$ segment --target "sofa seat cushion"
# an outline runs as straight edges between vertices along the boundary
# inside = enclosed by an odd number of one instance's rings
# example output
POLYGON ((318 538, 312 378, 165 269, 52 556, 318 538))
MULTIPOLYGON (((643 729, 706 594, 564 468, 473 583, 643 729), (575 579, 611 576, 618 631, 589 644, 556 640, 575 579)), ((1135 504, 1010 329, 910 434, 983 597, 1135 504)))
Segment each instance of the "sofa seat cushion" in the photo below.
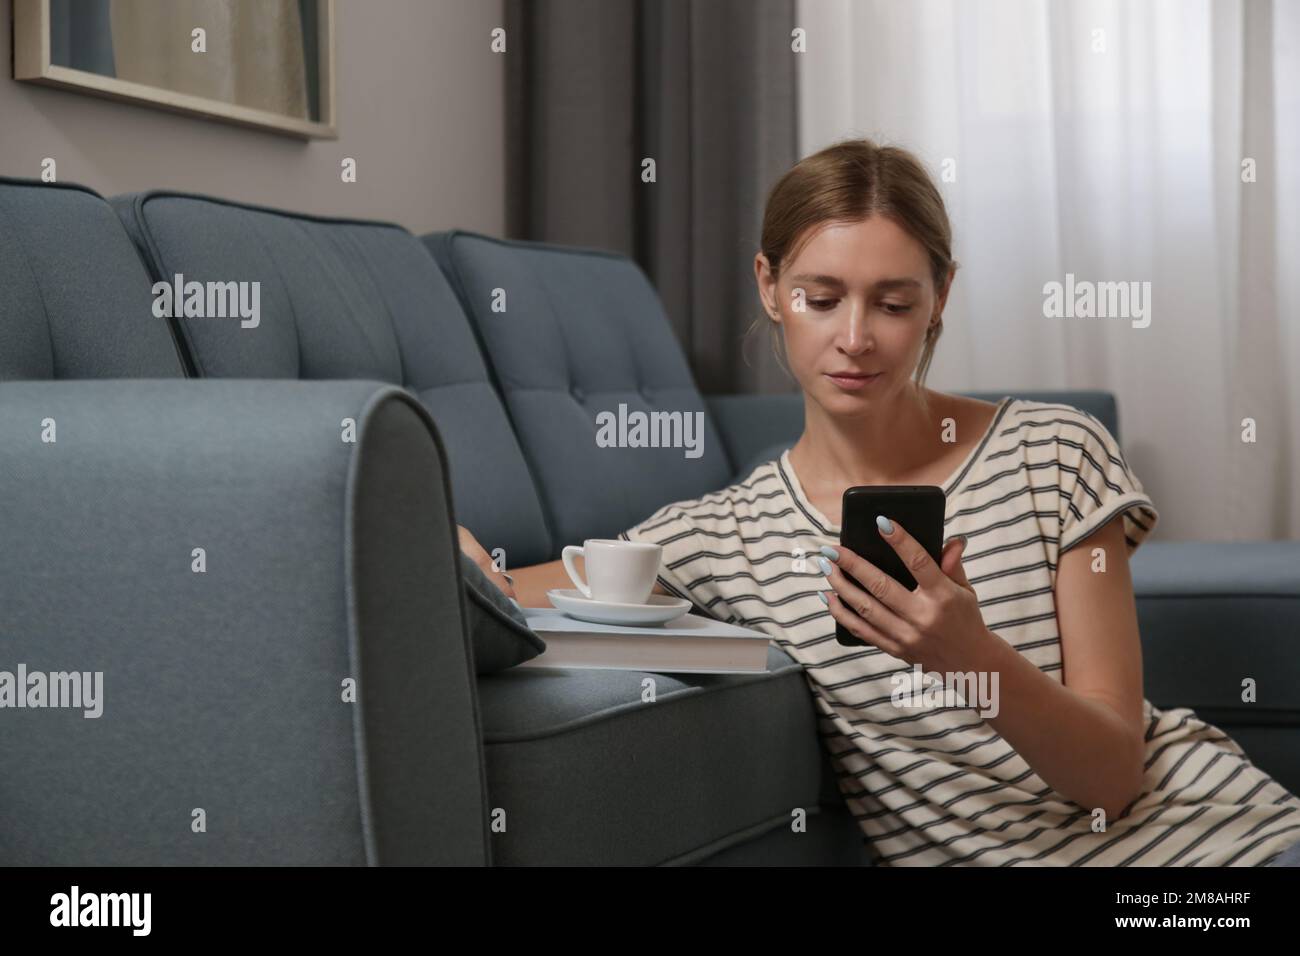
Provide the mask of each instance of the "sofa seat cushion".
POLYGON ((820 812, 824 767, 815 714, 801 666, 775 645, 769 645, 767 672, 741 675, 701 675, 526 667, 479 678, 479 693, 491 809, 505 825, 492 835, 492 857, 496 865, 640 865, 678 862, 687 855, 706 855, 745 842, 766 831, 790 827, 796 807, 807 809, 809 832, 826 824, 820 812), (655 682, 655 701, 643 702, 643 680, 655 682))
POLYGON ((457 523, 466 526, 489 551, 503 547, 509 567, 545 561, 551 547, 538 496, 500 399, 492 387, 472 329, 441 271, 415 236, 393 224, 311 217, 205 197, 163 192, 116 197, 113 202, 157 280, 172 282, 178 273, 188 282, 258 282, 258 319, 182 317, 173 321, 195 374, 207 377, 318 379, 373 379, 406 387, 429 410, 449 451, 457 523))
POLYGON ((1150 542, 1133 555, 1132 574, 1142 642, 1145 695, 1160 709, 1185 707, 1231 736, 1256 764, 1292 792, 1300 793, 1300 631, 1300 540, 1233 542, 1191 541, 1150 542), (1243 700, 1244 680, 1254 681, 1255 699, 1243 700))

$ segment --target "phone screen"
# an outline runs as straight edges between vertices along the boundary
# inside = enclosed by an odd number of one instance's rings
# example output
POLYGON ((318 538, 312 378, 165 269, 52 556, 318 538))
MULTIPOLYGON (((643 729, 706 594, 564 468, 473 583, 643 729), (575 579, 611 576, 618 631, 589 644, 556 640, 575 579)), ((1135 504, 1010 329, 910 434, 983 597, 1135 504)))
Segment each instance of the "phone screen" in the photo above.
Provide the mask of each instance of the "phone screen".
MULTIPOLYGON (((937 563, 941 560, 946 498, 939 486, 871 486, 853 486, 845 490, 843 498, 840 543, 892 577, 909 590, 915 590, 916 581, 891 544, 882 536, 876 523, 876 515, 882 515, 902 525, 926 550, 937 563)), ((868 643, 855 636, 836 621, 836 639, 843 645, 862 646, 868 643)))

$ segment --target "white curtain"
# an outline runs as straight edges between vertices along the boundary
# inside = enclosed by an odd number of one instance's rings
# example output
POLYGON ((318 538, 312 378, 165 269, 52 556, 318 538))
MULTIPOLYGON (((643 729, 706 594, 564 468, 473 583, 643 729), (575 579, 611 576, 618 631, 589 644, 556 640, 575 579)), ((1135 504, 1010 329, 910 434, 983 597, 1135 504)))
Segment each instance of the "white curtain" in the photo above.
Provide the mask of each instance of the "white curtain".
POLYGON ((846 137, 864 135, 913 149, 938 179, 949 169, 953 181, 939 182, 954 225, 958 272, 928 383, 944 391, 1098 387, 1117 394, 1124 452, 1161 513, 1160 540, 1300 538, 1300 83, 1300 2, 1296 0, 1172 0, 1161 2, 1066 0, 911 0, 896 2, 799 0, 796 25, 806 30, 807 48, 799 62, 800 156, 846 137), (1150 325, 1142 329, 1126 318, 1045 318, 1044 284, 1075 281, 1151 283, 1150 325), (1255 422, 1256 442, 1243 443, 1243 418, 1255 422))

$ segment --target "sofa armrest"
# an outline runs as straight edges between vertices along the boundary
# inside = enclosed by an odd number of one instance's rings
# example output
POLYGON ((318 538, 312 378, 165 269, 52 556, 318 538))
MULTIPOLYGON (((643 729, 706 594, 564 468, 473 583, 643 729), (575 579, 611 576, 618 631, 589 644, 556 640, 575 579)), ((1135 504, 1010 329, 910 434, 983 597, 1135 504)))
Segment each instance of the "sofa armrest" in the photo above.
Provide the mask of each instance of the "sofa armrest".
POLYGON ((1188 707, 1238 740, 1253 761, 1294 792, 1300 787, 1300 541, 1230 542, 1152 542, 1145 543, 1131 558, 1144 657, 1145 696, 1160 708, 1188 707), (1256 681, 1256 701, 1242 701, 1244 679, 1256 681))
POLYGON ((3 383, 0 392, 0 672, 27 672, 26 707, 0 709, 0 858, 11 864, 480 864, 488 862, 484 772, 445 449, 429 414, 403 390, 373 382, 117 380, 3 383), (82 679, 61 678, 61 699, 32 697, 32 675, 74 672, 82 679), (356 682, 356 703, 346 700, 348 679, 356 682), (355 440, 349 442, 344 419, 355 420, 355 440))
POLYGON ((758 464, 777 456, 797 441, 804 428, 804 398, 801 392, 780 394, 742 394, 705 396, 710 412, 719 431, 736 480, 744 479, 758 464))

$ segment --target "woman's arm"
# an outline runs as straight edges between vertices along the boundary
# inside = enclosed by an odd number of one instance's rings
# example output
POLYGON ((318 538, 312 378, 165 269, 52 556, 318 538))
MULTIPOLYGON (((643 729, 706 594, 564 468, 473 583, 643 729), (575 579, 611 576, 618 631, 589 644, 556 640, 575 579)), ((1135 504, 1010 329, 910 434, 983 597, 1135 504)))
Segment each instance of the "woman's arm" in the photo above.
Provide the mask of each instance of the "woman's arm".
POLYGON ((509 577, 504 572, 495 570, 493 561, 486 551, 469 530, 457 524, 459 547, 483 572, 501 591, 509 597, 517 599, 517 595, 509 577))
POLYGON ((1060 557, 1055 594, 1063 664, 1062 683, 1055 682, 1002 639, 988 645, 988 659, 978 664, 979 669, 999 672, 999 714, 987 721, 1050 786, 1084 808, 1104 807, 1109 825, 1143 790, 1145 748, 1141 651, 1135 603, 1126 549, 1122 516, 1116 517, 1060 557), (1094 548, 1105 549, 1106 572, 1092 571, 1094 548))
MULTIPOLYGON (((574 586, 565 569, 562 560, 510 570, 508 579, 505 572, 495 571, 491 557, 468 529, 457 525, 460 547, 506 595, 515 599, 521 607, 552 607, 545 593, 552 589, 568 589, 574 586)), ((578 555, 575 560, 579 573, 585 578, 586 572, 584 559, 578 555)), ((661 594, 668 593, 657 581, 652 593, 661 594)))
MULTIPOLYGON (((561 560, 541 564, 516 568, 511 571, 517 600, 522 607, 552 607, 545 594, 549 589, 574 588, 561 560)), ((585 563, 581 557, 576 557, 575 563, 585 578, 585 563)))

